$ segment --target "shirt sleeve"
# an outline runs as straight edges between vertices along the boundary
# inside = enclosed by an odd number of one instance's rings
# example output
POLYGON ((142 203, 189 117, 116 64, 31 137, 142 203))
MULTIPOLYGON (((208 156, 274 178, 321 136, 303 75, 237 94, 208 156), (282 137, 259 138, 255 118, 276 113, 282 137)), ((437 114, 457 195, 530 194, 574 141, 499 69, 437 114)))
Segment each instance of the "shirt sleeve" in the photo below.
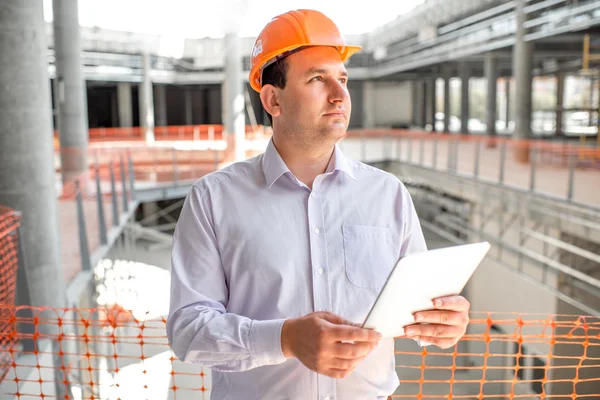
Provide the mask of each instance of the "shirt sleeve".
MULTIPOLYGON (((405 186, 401 183, 400 193, 401 203, 404 219, 404 231, 403 240, 401 246, 401 255, 406 255, 427 250, 427 246, 419 219, 411 196, 405 186)), ((429 342, 417 339, 414 339, 417 344, 421 347, 426 347, 432 345, 429 342)))
POLYGON ((403 217, 403 236, 401 246, 400 255, 403 256, 413 253, 426 251, 427 247, 420 222, 411 195, 404 185, 400 182, 400 193, 398 197, 401 199, 401 214, 403 217))
POLYGON ((191 192, 186 198, 174 233, 171 258, 171 275, 170 308, 166 326, 168 339, 172 350, 180 360, 209 367, 221 371, 243 371, 266 365, 278 364, 285 361, 281 348, 281 331, 284 319, 261 321, 226 312, 229 294, 227 282, 217 244, 217 239, 213 227, 211 209, 205 192, 194 184, 191 192))

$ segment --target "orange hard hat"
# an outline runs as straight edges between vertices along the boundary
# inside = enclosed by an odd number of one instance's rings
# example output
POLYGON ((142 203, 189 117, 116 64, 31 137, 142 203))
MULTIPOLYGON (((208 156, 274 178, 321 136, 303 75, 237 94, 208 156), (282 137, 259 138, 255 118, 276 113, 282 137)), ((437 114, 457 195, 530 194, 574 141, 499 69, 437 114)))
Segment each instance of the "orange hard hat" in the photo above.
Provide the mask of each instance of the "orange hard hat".
POLYGON ((343 63, 361 49, 361 46, 348 46, 334 22, 319 11, 311 10, 294 10, 275 17, 266 25, 257 38, 252 49, 251 64, 251 70, 249 76, 249 81, 252 88, 259 92, 261 88, 261 78, 262 70, 270 64, 288 55, 293 51, 306 46, 328 46, 335 47, 339 52, 343 63))

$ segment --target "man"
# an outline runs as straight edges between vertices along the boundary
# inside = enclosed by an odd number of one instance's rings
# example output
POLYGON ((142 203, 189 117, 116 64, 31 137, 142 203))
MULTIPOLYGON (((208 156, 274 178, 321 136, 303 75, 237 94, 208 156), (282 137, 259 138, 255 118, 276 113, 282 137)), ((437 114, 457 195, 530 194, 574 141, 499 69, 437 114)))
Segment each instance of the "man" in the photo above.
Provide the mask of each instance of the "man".
MULTIPOLYGON (((306 399, 323 400, 384 399, 394 392, 399 382, 394 367, 394 340, 381 340, 377 332, 359 328, 399 256, 427 249, 411 197, 400 181, 390 174, 346 158, 335 144, 346 135, 351 109, 344 61, 361 48, 346 45, 335 24, 321 13, 310 10, 291 11, 273 19, 258 36, 253 49, 250 82, 272 120, 274 134, 264 154, 217 171, 197 181, 187 197, 173 238, 171 304, 167 327, 170 345, 179 359, 209 367, 213 370, 211 399, 306 399)), ((442 299, 436 310, 421 313, 414 318, 429 325, 414 324, 408 337, 449 348, 464 334, 468 320, 469 303, 460 296, 442 299)))

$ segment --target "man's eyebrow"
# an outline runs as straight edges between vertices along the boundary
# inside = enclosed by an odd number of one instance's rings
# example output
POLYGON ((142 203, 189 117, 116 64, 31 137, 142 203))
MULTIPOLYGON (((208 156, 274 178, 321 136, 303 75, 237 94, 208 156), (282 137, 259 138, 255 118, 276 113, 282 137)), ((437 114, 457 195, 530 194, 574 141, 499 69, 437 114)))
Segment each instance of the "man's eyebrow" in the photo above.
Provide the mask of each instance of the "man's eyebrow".
MULTIPOLYGON (((311 69, 307 71, 306 75, 321 74, 325 74, 325 75, 329 73, 329 71, 325 69, 319 68, 311 68, 311 69)), ((341 74, 342 76, 347 77, 348 77, 348 75, 347 71, 342 71, 341 74)))

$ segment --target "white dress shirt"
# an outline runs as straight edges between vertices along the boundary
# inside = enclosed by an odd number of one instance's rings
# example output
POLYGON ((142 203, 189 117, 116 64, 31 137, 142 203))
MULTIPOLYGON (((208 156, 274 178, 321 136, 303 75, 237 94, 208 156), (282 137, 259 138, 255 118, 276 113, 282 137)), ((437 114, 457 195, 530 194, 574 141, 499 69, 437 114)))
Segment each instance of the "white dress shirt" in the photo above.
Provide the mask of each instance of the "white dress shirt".
POLYGON ((299 317, 317 311, 329 311, 356 323, 363 322, 391 270, 401 255, 426 250, 425 240, 410 196, 404 185, 393 175, 345 157, 337 145, 325 173, 316 177, 312 190, 292 174, 270 140, 265 153, 207 175, 195 183, 186 199, 173 237, 171 297, 167 328, 169 342, 173 351, 180 360, 212 368, 211 399, 276 400, 308 399, 313 400, 376 400, 392 394, 399 384, 395 368, 393 339, 383 340, 349 376, 343 379, 334 379, 311 371, 296 359, 285 359, 281 349, 281 329, 285 319, 299 317))

